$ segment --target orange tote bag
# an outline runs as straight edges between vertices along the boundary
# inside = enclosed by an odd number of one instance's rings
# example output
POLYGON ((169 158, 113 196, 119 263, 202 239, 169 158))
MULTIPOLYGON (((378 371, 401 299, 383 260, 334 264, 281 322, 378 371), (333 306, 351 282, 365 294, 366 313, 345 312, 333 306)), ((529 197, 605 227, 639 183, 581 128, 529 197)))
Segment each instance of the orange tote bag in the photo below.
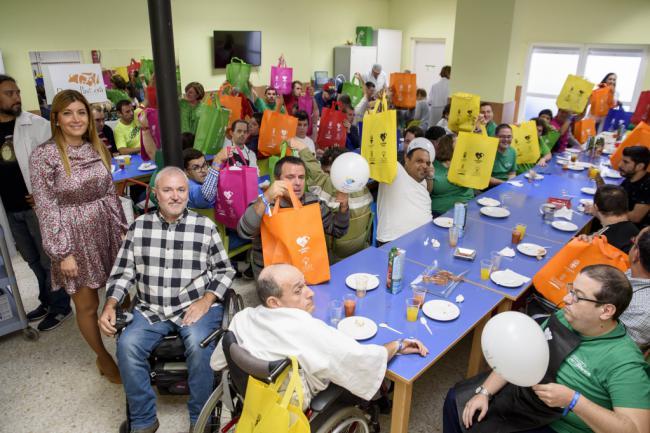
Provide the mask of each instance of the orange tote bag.
POLYGON ((330 272, 327 248, 319 203, 304 205, 298 200, 293 191, 289 187, 289 192, 292 208, 280 208, 280 199, 276 200, 271 217, 265 214, 262 219, 261 232, 262 245, 265 267, 272 264, 287 263, 294 265, 303 273, 308 284, 318 284, 330 280, 330 272))
POLYGON ((392 94, 392 100, 396 108, 403 108, 410 109, 415 108, 416 102, 416 93, 417 89, 416 78, 416 74, 408 73, 390 73, 390 86, 392 94))
POLYGON ((234 121, 242 119, 242 96, 234 96, 230 94, 231 86, 223 86, 219 91, 219 99, 222 106, 230 110, 230 113, 228 123, 228 127, 229 129, 234 121))
POLYGON ((581 143, 585 143, 590 136, 595 136, 596 134, 595 120, 592 118, 586 118, 588 119, 583 119, 575 123, 573 132, 574 134, 574 138, 581 143))
POLYGON ((533 278, 533 282, 537 291, 560 308, 564 306, 563 298, 567 293, 567 283, 573 283, 578 273, 587 266, 595 264, 605 264, 613 266, 624 272, 630 267, 628 255, 608 243, 605 236, 595 236, 591 244, 574 238, 553 257, 549 261, 533 278))
MULTIPOLYGON (((650 125, 643 122, 640 122, 634 129, 634 130, 627 134, 624 140, 616 149, 610 158, 610 162, 613 169, 617 169, 622 158, 623 151, 626 147, 635 146, 644 146, 650 148, 650 125)), ((650 172, 650 165, 647 170, 650 172)))
POLYGON ((288 141, 296 135, 297 122, 297 118, 292 116, 275 111, 269 110, 264 110, 258 141, 258 149, 260 153, 266 156, 270 156, 279 154, 281 150, 281 142, 288 141))
POLYGON ((615 106, 614 101, 614 96, 613 89, 609 86, 604 86, 593 91, 590 97, 590 111, 591 115, 599 117, 605 117, 610 109, 615 106))

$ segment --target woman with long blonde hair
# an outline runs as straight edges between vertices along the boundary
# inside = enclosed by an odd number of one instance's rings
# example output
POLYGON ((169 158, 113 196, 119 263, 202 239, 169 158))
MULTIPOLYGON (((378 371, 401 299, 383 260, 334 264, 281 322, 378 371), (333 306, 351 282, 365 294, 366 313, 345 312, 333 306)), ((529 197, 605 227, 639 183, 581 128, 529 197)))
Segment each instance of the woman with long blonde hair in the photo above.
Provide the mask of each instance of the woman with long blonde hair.
POLYGON ((64 287, 75 303, 77 322, 82 335, 97 356, 96 363, 100 373, 115 383, 121 383, 118 369, 112 357, 104 347, 97 324, 97 310, 99 306, 98 289, 104 287, 122 242, 122 236, 127 230, 126 220, 112 181, 110 155, 97 134, 94 121, 90 118, 91 108, 83 95, 75 90, 63 90, 55 96, 51 110, 52 139, 38 146, 30 156, 31 179, 37 214, 40 224, 44 249, 51 258, 52 287, 64 287))

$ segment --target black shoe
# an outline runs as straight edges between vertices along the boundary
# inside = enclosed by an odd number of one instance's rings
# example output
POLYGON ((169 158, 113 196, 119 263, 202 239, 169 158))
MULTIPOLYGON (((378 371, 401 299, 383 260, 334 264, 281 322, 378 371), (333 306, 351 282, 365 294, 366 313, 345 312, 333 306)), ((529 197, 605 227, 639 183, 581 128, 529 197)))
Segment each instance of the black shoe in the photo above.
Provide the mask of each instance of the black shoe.
POLYGON ((243 279, 248 280, 252 280, 254 279, 254 275, 252 267, 253 266, 249 266, 247 269, 242 272, 242 275, 243 279))
POLYGON ((37 321, 43 319, 48 313, 48 308, 41 304, 35 309, 31 311, 26 315, 29 322, 32 322, 37 321))
POLYGON ((67 313, 48 313, 45 318, 37 327, 39 331, 43 332, 52 330, 63 324, 61 323, 73 315, 72 310, 67 313))

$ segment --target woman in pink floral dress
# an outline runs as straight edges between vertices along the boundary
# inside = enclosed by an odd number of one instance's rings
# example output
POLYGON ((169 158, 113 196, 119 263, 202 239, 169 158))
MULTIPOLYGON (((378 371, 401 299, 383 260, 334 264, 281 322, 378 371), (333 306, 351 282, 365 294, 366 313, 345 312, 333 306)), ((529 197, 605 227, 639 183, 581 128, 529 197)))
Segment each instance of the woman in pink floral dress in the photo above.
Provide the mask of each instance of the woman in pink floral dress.
POLYGON ((125 217, 113 185, 110 167, 110 156, 97 134, 94 123, 90 118, 90 106, 81 93, 73 90, 65 90, 55 95, 51 112, 52 139, 40 145, 30 156, 30 169, 37 215, 40 223, 44 249, 52 261, 52 287, 64 287, 74 300, 78 326, 84 338, 97 355, 96 364, 101 374, 105 375, 111 382, 120 383, 119 371, 112 357, 104 347, 97 324, 97 310, 99 306, 98 289, 104 287, 121 244, 122 237, 127 228, 125 217))

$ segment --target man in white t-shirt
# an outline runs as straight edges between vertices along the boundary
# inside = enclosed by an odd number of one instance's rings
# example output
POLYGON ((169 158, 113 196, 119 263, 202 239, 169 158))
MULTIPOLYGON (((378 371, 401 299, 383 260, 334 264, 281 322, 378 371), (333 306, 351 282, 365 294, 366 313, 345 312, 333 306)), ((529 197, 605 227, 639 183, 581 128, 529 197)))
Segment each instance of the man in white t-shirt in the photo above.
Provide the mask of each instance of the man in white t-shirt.
POLYGON ((404 168, 398 162, 397 169, 397 175, 391 184, 380 183, 378 195, 378 217, 377 240, 382 243, 387 243, 401 236, 430 221, 432 216, 430 192, 433 186, 435 150, 430 141, 423 137, 419 137, 412 140, 409 144, 405 157, 404 168))
MULTIPOLYGON (((299 363, 304 395, 304 410, 308 407, 312 397, 326 388, 332 382, 344 388, 364 400, 370 400, 377 392, 383 380, 388 361, 397 353, 427 355, 428 350, 422 343, 414 339, 402 339, 389 342, 383 345, 361 344, 337 329, 310 315, 314 309, 313 292, 305 283, 303 274, 294 266, 286 264, 266 266, 259 275, 257 293, 263 304, 255 308, 248 308, 236 313, 228 329, 234 333, 239 345, 255 357, 269 361, 279 360, 289 356, 295 356, 299 363)), ((220 341, 212 355, 210 365, 214 370, 219 371, 226 367, 226 360, 220 341)))
POLYGON ((379 92, 387 87, 387 77, 386 73, 382 70, 382 66, 379 64, 374 64, 370 72, 363 76, 363 81, 367 83, 368 82, 372 82, 375 86, 374 93, 375 95, 379 92))
POLYGON ((294 115, 298 120, 295 138, 306 145, 309 150, 315 155, 315 145, 312 139, 306 135, 308 130, 309 124, 309 118, 308 114, 304 111, 299 111, 294 115))

